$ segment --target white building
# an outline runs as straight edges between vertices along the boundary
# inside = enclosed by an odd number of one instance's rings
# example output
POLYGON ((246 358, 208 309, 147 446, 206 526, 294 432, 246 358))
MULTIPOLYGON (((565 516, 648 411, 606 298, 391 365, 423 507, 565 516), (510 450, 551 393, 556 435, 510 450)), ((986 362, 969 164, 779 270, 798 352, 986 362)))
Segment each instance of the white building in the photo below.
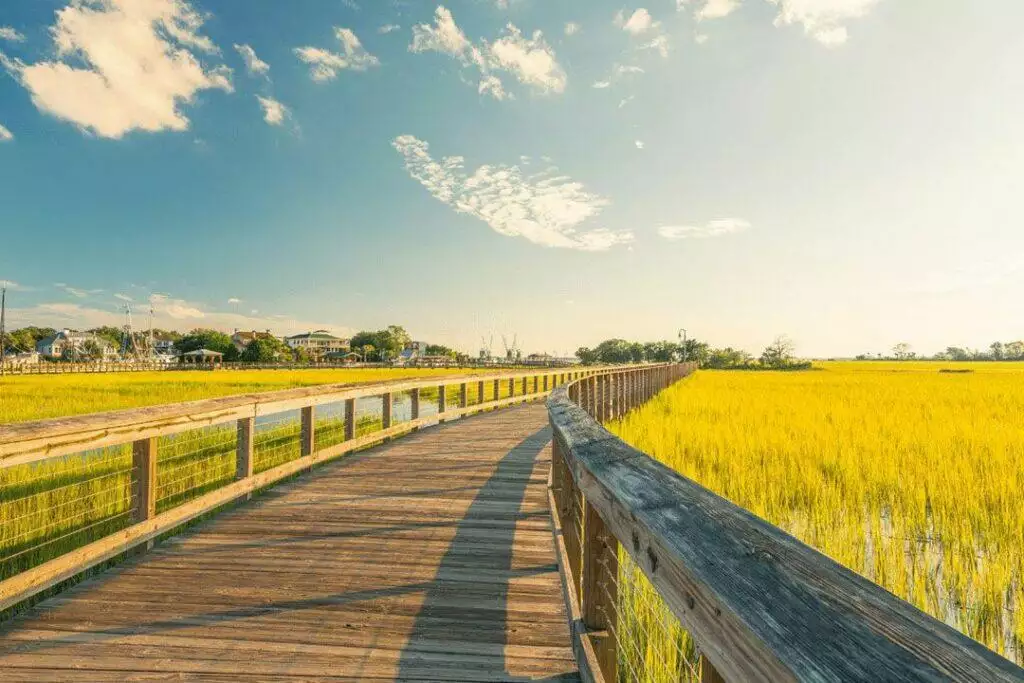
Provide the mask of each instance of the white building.
POLYGON ((323 330, 314 331, 284 338, 285 343, 293 350, 305 350, 311 358, 321 358, 328 354, 335 353, 347 353, 350 349, 350 340, 336 337, 323 330))
POLYGON ((94 334, 65 329, 36 343, 36 350, 41 356, 53 359, 64 357, 65 353, 72 356, 83 351, 87 344, 96 344, 101 351, 103 360, 109 360, 117 357, 117 351, 112 345, 94 334))

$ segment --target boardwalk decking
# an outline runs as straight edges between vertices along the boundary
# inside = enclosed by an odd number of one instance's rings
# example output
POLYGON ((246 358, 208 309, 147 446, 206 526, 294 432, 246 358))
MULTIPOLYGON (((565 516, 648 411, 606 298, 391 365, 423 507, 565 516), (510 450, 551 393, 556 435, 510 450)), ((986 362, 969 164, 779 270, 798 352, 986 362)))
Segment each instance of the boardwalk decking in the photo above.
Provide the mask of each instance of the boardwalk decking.
POLYGON ((361 680, 474 681, 577 680, 552 538, 546 488, 550 462, 550 433, 543 404, 531 404, 442 425, 331 464, 273 490, 43 603, 0 627, 0 680, 202 680, 206 681, 361 680))

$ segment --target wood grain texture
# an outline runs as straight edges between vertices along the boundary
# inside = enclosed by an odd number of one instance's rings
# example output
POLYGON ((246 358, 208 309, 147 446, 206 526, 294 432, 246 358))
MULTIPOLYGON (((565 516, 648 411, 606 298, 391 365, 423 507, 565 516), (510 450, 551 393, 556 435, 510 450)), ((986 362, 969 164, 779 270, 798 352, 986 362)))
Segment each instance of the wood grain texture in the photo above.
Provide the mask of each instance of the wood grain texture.
POLYGON ((265 680, 578 681, 552 535, 547 484, 551 456, 546 409, 534 403, 447 423, 337 461, 261 494, 249 503, 226 512, 44 602, 0 627, 0 680, 124 680, 128 678, 235 681, 265 680))
MULTIPOLYGON (((548 402, 556 447, 567 461, 575 484, 647 577, 725 681, 856 681, 873 682, 968 681, 981 683, 1024 681, 1024 670, 778 529, 618 440, 570 400, 565 387, 554 390, 548 402)), ((664 380, 642 371, 639 375, 641 397, 653 395, 664 380)), ((587 378, 583 394, 586 399, 595 378, 587 378)))

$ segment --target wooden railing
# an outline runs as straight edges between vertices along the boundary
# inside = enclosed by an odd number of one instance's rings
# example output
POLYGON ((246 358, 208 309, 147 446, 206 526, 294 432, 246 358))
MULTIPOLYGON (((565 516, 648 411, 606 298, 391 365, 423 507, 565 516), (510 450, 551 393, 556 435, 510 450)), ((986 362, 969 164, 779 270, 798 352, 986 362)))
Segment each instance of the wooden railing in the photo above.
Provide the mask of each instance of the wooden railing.
POLYGON ((327 460, 449 419, 546 397, 558 385, 603 371, 597 367, 451 376, 356 385, 332 385, 214 399, 44 421, 0 426, 0 612, 96 565, 151 541, 206 513, 327 460), (394 410, 399 393, 406 419, 400 421, 394 410), (420 399, 437 397, 433 411, 420 399), (366 414, 358 417, 357 404, 366 414))
MULTIPOLYGON (((703 682, 862 681, 1024 681, 1024 670, 768 523, 689 480, 611 435, 600 423, 622 415, 693 371, 693 366, 677 365, 620 370, 584 378, 554 390, 548 401, 554 448, 551 495, 560 560, 577 657, 584 680, 698 680, 703 682), (655 634, 627 632, 642 591, 625 583, 642 574, 666 615, 677 620, 696 647, 688 652, 653 652, 655 634), (657 674, 650 663, 636 663, 639 655, 667 670, 657 674), (647 637, 646 650, 624 641, 647 637)), ((665 641, 669 650, 683 640, 674 632, 665 641)))

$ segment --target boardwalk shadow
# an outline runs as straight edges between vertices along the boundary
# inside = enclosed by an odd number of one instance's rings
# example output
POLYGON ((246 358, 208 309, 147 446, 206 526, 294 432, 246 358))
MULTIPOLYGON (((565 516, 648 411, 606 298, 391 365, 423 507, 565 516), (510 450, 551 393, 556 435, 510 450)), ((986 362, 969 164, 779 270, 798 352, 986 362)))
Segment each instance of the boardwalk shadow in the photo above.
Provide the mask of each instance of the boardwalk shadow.
MULTIPOLYGON (((412 679, 422 674, 423 663, 418 655, 439 637, 434 618, 440 615, 457 617, 450 621, 444 637, 453 641, 480 641, 483 629, 504 638, 509 626, 508 614, 509 586, 507 581, 488 584, 492 591, 480 609, 464 610, 465 614, 453 614, 450 605, 452 586, 444 584, 443 579, 452 572, 472 570, 483 575, 499 572, 512 576, 516 521, 523 518, 520 511, 529 483, 530 475, 514 475, 530 470, 551 439, 551 430, 546 427, 529 436, 514 447, 500 460, 494 473, 481 488, 458 525, 457 530, 437 569, 434 581, 428 583, 422 604, 399 662, 397 679, 412 679), (481 525, 490 529, 487 552, 479 552, 481 525), (481 621, 480 614, 486 614, 486 621, 481 621)), ((508 680, 539 680, 535 678, 520 678, 508 671, 507 663, 503 668, 508 680)), ((546 680, 567 680, 563 675, 546 680)))

